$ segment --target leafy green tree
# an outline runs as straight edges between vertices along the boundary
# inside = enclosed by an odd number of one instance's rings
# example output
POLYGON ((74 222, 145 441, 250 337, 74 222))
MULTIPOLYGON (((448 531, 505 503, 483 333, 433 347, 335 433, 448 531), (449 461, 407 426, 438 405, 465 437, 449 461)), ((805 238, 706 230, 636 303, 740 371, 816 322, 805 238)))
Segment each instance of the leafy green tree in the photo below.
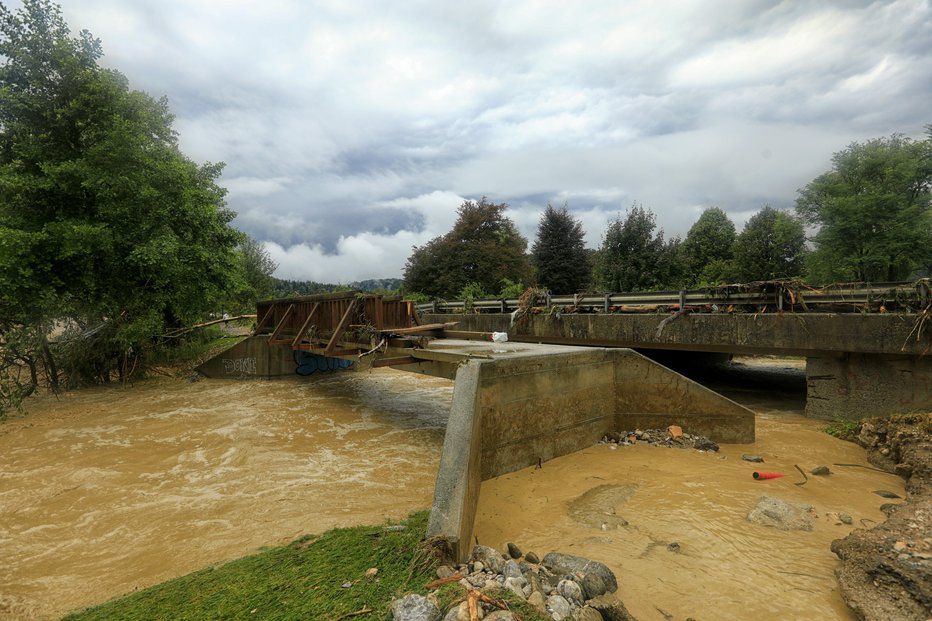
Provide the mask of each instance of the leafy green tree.
POLYGON ((929 196, 932 185, 932 125, 928 125, 926 139, 918 142, 899 135, 852 144, 832 157, 832 170, 821 175, 800 190, 796 205, 797 213, 809 224, 819 228, 812 240, 816 247, 809 261, 813 279, 819 281, 842 280, 874 281, 903 279, 918 268, 927 267, 932 259, 932 201, 929 196))
POLYGON ((722 209, 713 207, 704 211, 688 232, 682 246, 686 279, 689 285, 714 284, 723 280, 724 273, 729 271, 736 237, 736 230, 733 223, 722 209))
POLYGON ((481 291, 499 291, 504 280, 528 282, 531 269, 526 255, 527 241, 518 231, 512 220, 505 215, 507 204, 494 204, 483 198, 478 201, 465 201, 458 210, 458 219, 448 233, 414 249, 406 264, 404 278, 405 289, 438 297, 452 297, 473 282, 481 291))
POLYGON ((665 244, 662 229, 655 234, 656 218, 652 211, 635 202, 628 212, 623 222, 619 217, 609 224, 596 260, 595 277, 596 286, 602 290, 619 292, 657 289, 677 285, 680 270, 678 260, 680 240, 676 237, 665 244))
MULTIPOLYGON (((101 43, 85 31, 73 39, 58 7, 47 0, 24 0, 22 8, 14 13, 0 4, 0 325, 31 326, 43 341, 53 322, 67 316, 79 339, 91 345, 87 332, 106 337, 106 343, 95 342, 93 348, 101 364, 127 369, 126 358, 138 356, 164 329, 198 319, 226 295, 236 276, 235 248, 242 235, 228 224, 235 214, 224 206, 224 190, 216 184, 222 165, 196 165, 180 152, 166 100, 130 90, 124 75, 99 67, 101 43)), ((55 363, 46 344, 42 342, 46 367, 55 363)))
POLYGON ((540 220, 536 239, 532 247, 532 263, 536 271, 537 284, 559 294, 572 293, 585 289, 588 285, 591 277, 588 252, 585 247, 583 227, 580 221, 572 217, 565 206, 557 210, 549 204, 540 220))
POLYGON ((250 236, 246 236, 236 249, 237 266, 240 279, 235 293, 229 302, 235 310, 244 311, 254 307, 257 300, 270 298, 276 290, 277 283, 273 275, 278 266, 272 259, 267 250, 258 242, 250 236))
POLYGON ((802 273, 805 250, 805 237, 802 223, 787 212, 766 206, 749 219, 741 233, 737 236, 734 247, 735 277, 739 280, 745 282, 797 277, 802 273))

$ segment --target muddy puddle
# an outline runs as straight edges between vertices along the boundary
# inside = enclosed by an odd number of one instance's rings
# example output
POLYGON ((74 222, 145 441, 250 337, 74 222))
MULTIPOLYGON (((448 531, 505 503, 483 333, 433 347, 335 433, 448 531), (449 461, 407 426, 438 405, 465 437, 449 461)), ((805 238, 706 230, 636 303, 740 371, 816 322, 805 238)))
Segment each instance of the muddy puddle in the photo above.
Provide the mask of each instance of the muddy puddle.
POLYGON ((316 377, 247 382, 207 380, 194 383, 165 379, 147 381, 128 388, 88 389, 30 402, 28 415, 0 424, 0 613, 0 619, 49 619, 217 563, 333 527, 382 522, 430 506, 453 382, 387 370, 316 377))
POLYGON ((871 526, 885 519, 878 507, 889 501, 871 492, 887 489, 905 497, 901 478, 857 467, 833 466, 837 463, 867 464, 865 452, 853 444, 835 439, 819 430, 825 423, 803 418, 804 394, 799 391, 803 363, 765 360, 740 368, 737 376, 717 378, 718 388, 758 413, 756 445, 724 445, 719 453, 638 445, 613 449, 604 444, 487 482, 482 484, 476 534, 480 542, 500 549, 509 541, 541 555, 554 550, 599 560, 610 566, 619 578, 619 596, 639 621, 726 620, 784 621, 790 619, 853 620, 838 591, 833 571, 839 564, 829 545, 859 526, 871 526), (814 507, 812 531, 782 531, 747 522, 746 517, 763 494, 814 507), (762 391, 760 366, 778 369, 779 381, 762 391), (807 484, 795 466, 807 471, 828 464, 834 473, 826 478, 809 475, 807 484), (786 474, 783 478, 761 481, 751 478, 755 470, 786 474), (760 454, 766 463, 754 464, 741 460, 742 453, 760 454), (837 520, 838 512, 851 515, 851 526, 837 520))

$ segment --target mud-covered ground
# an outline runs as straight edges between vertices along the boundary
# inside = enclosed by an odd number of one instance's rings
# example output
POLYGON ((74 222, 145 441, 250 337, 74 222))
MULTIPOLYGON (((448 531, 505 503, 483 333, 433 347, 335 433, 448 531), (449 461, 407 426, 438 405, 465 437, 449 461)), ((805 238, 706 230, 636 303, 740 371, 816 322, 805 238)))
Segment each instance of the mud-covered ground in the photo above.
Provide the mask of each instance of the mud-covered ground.
POLYGON ((855 530, 844 538, 833 541, 832 549, 843 562, 837 574, 845 601, 858 617, 867 621, 920 620, 932 619, 932 478, 932 413, 899 416, 889 419, 875 418, 863 422, 856 441, 869 452, 869 461, 882 470, 898 474, 906 480, 907 500, 892 499, 883 508, 889 519, 873 528, 855 530))

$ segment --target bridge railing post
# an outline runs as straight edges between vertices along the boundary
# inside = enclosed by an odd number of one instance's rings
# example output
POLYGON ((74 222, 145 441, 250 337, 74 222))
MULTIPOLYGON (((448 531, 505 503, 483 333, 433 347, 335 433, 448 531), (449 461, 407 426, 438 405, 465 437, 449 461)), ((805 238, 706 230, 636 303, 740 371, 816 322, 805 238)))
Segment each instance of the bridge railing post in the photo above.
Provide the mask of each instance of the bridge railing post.
POLYGON ((609 312, 611 301, 611 294, 607 292, 604 296, 603 312, 607 314, 609 312))

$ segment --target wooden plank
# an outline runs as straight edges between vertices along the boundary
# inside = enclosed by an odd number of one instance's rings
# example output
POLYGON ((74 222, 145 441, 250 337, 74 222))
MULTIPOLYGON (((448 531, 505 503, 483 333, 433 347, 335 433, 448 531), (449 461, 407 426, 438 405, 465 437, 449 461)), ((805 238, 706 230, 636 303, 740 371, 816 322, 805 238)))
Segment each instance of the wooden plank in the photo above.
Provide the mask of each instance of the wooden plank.
POLYGON ((329 341, 325 350, 328 354, 333 351, 344 333, 356 304, 356 298, 353 298, 350 302, 339 323, 329 341))
POLYGON ((460 322, 449 322, 445 323, 437 323, 405 328, 394 328, 381 330, 381 332, 386 333, 403 335, 404 334, 413 334, 441 330, 445 330, 458 324, 460 322))
POLYGON ((440 362, 457 363, 471 359, 492 359, 492 356, 482 354, 466 353, 459 353, 448 351, 444 351, 421 349, 411 349, 410 355, 420 360, 428 360, 440 362))
POLYGON ((299 345, 303 337, 303 336, 315 314, 320 306, 320 302, 315 302, 311 310, 291 344, 293 349, 299 345))
POLYGON ((402 356, 398 357, 384 358, 375 360, 372 364, 372 368, 388 367, 400 365, 415 364, 423 361, 411 356, 402 356))
POLYGON ((273 332, 268 339, 270 343, 276 341, 280 331, 294 309, 294 304, 290 304, 288 308, 281 319, 273 332))
POLYGON ((491 341, 492 336, 492 332, 468 331, 448 330, 444 330, 443 337, 446 338, 464 340, 472 340, 491 341))

